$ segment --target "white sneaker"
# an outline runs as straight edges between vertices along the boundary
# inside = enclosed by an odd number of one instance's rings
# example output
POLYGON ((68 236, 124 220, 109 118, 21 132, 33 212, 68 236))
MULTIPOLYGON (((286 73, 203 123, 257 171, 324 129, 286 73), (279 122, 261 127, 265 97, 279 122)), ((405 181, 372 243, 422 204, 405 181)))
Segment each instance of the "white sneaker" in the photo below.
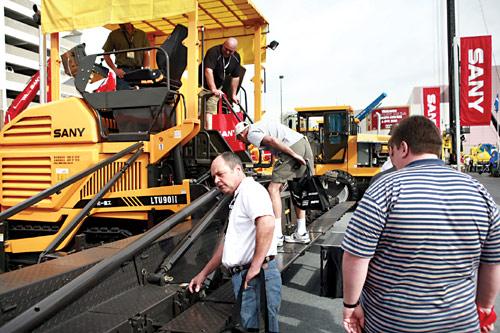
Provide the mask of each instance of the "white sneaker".
POLYGON ((284 243, 284 236, 280 236, 282 237, 277 237, 277 247, 283 247, 284 243))
POLYGON ((301 235, 297 234, 297 232, 295 232, 289 236, 285 236, 285 242, 292 243, 301 243, 306 244, 310 242, 310 237, 307 231, 304 235, 301 235))

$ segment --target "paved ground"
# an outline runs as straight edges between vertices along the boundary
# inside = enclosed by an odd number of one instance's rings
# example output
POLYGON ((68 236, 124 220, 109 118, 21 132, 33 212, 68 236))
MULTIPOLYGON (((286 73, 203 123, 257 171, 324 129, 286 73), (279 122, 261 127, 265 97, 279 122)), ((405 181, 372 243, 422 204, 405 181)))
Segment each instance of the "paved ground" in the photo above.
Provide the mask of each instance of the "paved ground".
POLYGON ((472 176, 481 182, 488 190, 494 199, 498 206, 499 204, 500 206, 500 178, 497 178, 491 177, 487 174, 483 174, 479 175, 478 173, 470 173, 471 177, 472 176))
MULTIPOLYGON (((283 287, 280 326, 282 332, 293 333, 305 332, 309 333, 320 332, 340 333, 344 331, 342 327, 342 300, 319 296, 320 292, 320 244, 311 246, 312 247, 283 273, 283 287)), ((483 183, 491 193, 496 203, 500 206, 500 178, 492 178, 485 174, 481 175, 471 174, 483 183)), ((347 213, 328 234, 322 237, 322 241, 333 237, 338 240, 338 232, 344 229, 352 213, 347 213)), ((497 297, 495 308, 500 309, 500 297, 497 297)))

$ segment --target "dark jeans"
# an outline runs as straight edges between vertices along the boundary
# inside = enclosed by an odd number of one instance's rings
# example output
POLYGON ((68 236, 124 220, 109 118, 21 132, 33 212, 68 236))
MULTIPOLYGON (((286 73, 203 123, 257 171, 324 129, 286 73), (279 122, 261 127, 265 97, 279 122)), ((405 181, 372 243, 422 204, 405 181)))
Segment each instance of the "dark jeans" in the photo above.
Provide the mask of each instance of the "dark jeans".
MULTIPOLYGON (((267 268, 264 268, 266 285, 267 306, 269 321, 269 328, 270 332, 279 332, 279 324, 278 317, 281 300, 281 276, 277 266, 276 260, 272 260, 267 264, 267 268)), ((249 283, 248 287, 243 292, 241 309, 240 313, 241 317, 241 325, 246 329, 259 329, 259 323, 260 288, 260 281, 258 277, 254 277, 249 283)), ((237 300, 242 281, 242 277, 248 270, 244 270, 232 276, 233 291, 237 300)))
MULTIPOLYGON (((132 87, 126 80, 122 79, 117 76, 116 78, 117 80, 116 90, 128 90, 132 89, 132 87)), ((126 67, 118 67, 121 69, 126 73, 136 70, 136 68, 126 67)))

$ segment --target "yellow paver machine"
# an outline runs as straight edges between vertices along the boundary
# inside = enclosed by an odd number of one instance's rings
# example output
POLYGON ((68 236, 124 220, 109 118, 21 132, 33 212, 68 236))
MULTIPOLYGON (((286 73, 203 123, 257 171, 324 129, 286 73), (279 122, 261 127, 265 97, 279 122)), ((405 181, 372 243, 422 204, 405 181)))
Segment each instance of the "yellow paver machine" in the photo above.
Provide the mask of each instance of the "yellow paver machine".
MULTIPOLYGON (((202 291, 195 296, 186 290, 186 284, 208 262, 225 228, 231 197, 221 196, 217 188, 209 189, 207 170, 213 157, 231 148, 221 132, 203 128, 203 100, 198 87, 198 67, 203 50, 231 36, 239 39, 239 51, 245 64, 254 64, 254 118, 260 120, 261 64, 265 58, 267 22, 251 3, 245 0, 121 1, 107 0, 83 2, 44 0, 42 4, 42 29, 51 35, 52 102, 25 111, 12 120, 0 133, 1 190, 0 203, 0 256, 2 269, 24 267, 0 274, 0 332, 7 332, 220 332, 227 328, 235 300, 229 275, 220 269, 210 274, 202 291), (117 24, 129 21, 149 34, 155 44, 156 66, 134 83, 139 89, 96 92, 89 88, 89 82, 104 74, 99 62, 100 54, 87 56, 77 49, 73 50, 79 57, 74 83, 82 97, 58 100, 58 32, 100 26, 114 28, 117 24)), ((285 244, 275 258, 280 270, 285 269, 322 235, 352 206, 354 202, 345 202, 334 207, 308 226, 312 242, 308 244, 285 244)), ((242 151, 242 158, 252 165, 249 155, 242 151)))
POLYGON ((198 69, 204 50, 231 37, 238 38, 242 63, 255 65, 254 90, 254 119, 259 121, 261 114, 261 64, 265 61, 267 22, 251 2, 245 0, 125 1, 59 1, 43 0, 41 27, 43 34, 50 34, 50 93, 52 102, 26 109, 0 131, 0 271, 39 261, 52 253, 66 253, 140 233, 150 228, 163 218, 178 211, 207 190, 208 169, 213 156, 231 149, 220 132, 203 128, 203 98, 200 93, 198 69), (134 78, 138 89, 96 92, 89 88, 97 76, 105 76, 106 70, 99 61, 105 53, 89 55, 75 52, 78 67, 75 76, 75 85, 81 97, 60 99, 60 74, 59 32, 98 27, 114 29, 127 21, 145 32, 152 43, 153 70, 143 70, 145 77, 134 78))

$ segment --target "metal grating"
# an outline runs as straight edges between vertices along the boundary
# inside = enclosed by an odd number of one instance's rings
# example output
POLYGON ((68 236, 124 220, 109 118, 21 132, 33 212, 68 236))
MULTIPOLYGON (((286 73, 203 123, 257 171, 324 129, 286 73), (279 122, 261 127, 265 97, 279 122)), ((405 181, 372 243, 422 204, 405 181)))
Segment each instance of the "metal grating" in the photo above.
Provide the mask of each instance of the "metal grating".
MULTIPOLYGON (((114 162, 94 172, 80 191, 80 198, 84 198, 89 196, 93 196, 99 192, 110 179, 124 167, 125 162, 114 162)), ((134 162, 126 171, 124 175, 112 186, 109 192, 113 192, 137 190, 140 189, 141 183, 141 162, 134 162)))
POLYGON ((160 332, 205 332, 203 333, 220 332, 225 327, 228 320, 232 313, 232 305, 230 304, 204 302, 200 302, 195 304, 191 307, 159 329, 160 332))
MULTIPOLYGON (((23 201, 35 195, 48 188, 52 185, 51 178, 51 157, 11 157, 7 156, 2 158, 1 163, 1 194, 3 200, 23 201)), ((45 204, 52 202, 50 197, 39 202, 45 204)))
POLYGON ((41 116, 39 117, 25 117, 21 119, 8 129, 4 133, 4 137, 8 138, 25 137, 29 137, 35 139, 51 139, 51 116, 41 116))
POLYGON ((235 299, 232 282, 228 281, 208 296, 206 297, 205 301, 208 302, 223 303, 234 304, 235 300, 235 299))

